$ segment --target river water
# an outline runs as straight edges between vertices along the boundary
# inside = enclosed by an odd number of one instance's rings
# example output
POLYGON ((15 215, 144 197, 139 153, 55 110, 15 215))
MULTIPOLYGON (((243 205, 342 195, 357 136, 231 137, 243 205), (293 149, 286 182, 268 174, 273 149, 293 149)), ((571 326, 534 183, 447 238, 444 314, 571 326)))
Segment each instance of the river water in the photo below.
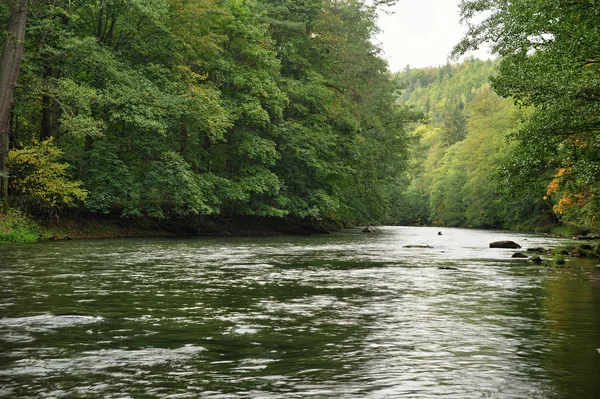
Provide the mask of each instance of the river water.
POLYGON ((295 237, 81 240, 0 246, 0 397, 21 398, 527 398, 600 398, 600 289, 588 280, 590 261, 572 260, 561 270, 510 258, 514 250, 488 248, 491 241, 513 239, 525 247, 556 247, 562 240, 529 234, 455 229, 420 228, 384 227, 381 234, 363 234, 357 230, 307 237, 295 237), (427 245, 433 248, 404 247, 411 245, 427 245))

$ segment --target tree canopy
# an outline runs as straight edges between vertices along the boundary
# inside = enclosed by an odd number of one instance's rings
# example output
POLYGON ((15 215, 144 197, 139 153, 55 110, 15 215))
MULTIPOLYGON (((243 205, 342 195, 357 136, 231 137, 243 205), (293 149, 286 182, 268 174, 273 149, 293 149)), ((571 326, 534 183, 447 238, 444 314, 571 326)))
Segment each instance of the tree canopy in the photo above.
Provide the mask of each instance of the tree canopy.
MULTIPOLYGON (((30 4, 21 70, 9 129, 12 165, 10 198, 13 204, 45 206, 61 212, 72 206, 92 212, 159 218, 191 215, 260 216, 290 216, 314 220, 330 218, 342 221, 380 221, 389 216, 394 199, 404 188, 408 141, 404 126, 416 116, 396 102, 397 87, 372 39, 377 31, 376 8, 357 0, 258 1, 154 0, 122 1, 40 0, 30 4), (70 188, 74 194, 59 201, 31 197, 35 186, 52 193, 49 186, 70 188), (59 171, 53 183, 26 174, 49 161, 59 171)), ((8 20, 11 9, 0 6, 0 19, 8 20)))
POLYGON ((525 123, 514 136, 519 145, 505 171, 517 181, 533 183, 542 179, 549 183, 545 197, 555 203, 555 210, 569 221, 591 225, 598 224, 600 184, 600 90, 600 31, 597 26, 600 19, 600 2, 596 0, 577 1, 555 0, 528 1, 465 0, 461 2, 461 18, 468 26, 467 36, 454 48, 454 54, 459 55, 484 43, 489 43, 493 52, 501 56, 497 74, 492 80, 493 87, 500 95, 513 98, 519 106, 532 107, 533 111, 525 123))
POLYGON ((496 73, 497 62, 468 59, 460 64, 448 65, 438 68, 408 69, 399 74, 399 78, 409 88, 402 96, 408 104, 426 113, 425 123, 414 129, 413 136, 420 141, 413 149, 413 158, 410 184, 401 201, 403 205, 398 217, 401 223, 488 228, 534 229, 552 224, 555 220, 551 200, 545 199, 547 181, 518 182, 505 172, 507 167, 517 155, 517 145, 507 139, 517 132, 529 111, 514 106, 512 99, 503 99, 494 92, 489 83, 490 77, 496 73))

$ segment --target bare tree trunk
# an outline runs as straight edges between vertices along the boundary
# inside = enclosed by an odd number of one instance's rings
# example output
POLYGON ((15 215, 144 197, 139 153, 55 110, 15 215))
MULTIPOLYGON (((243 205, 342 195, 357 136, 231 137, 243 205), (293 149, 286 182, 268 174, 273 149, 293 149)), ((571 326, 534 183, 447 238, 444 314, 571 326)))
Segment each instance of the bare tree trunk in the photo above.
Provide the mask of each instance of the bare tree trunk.
POLYGON ((27 0, 13 0, 9 1, 10 15, 7 31, 7 36, 5 41, 0 64, 0 202, 0 211, 7 209, 8 193, 8 161, 9 139, 10 114, 13 102, 15 86, 18 77, 23 50, 27 13, 27 0))

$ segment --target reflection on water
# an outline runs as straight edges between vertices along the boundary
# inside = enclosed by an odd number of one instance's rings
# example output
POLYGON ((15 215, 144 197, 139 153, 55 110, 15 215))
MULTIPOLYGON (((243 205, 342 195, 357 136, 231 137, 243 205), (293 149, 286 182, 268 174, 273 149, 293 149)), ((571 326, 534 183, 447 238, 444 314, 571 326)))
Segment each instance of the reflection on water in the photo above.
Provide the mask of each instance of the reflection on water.
POLYGON ((571 269, 552 269, 511 258, 512 250, 487 248, 490 241, 513 239, 528 247, 559 245, 559 240, 535 235, 453 229, 410 228, 388 227, 380 234, 361 234, 358 230, 311 237, 220 238, 73 241, 4 246, 0 255, 0 397, 197 398, 296 398, 491 397, 514 398, 600 398, 600 288, 590 286, 587 263, 570 262, 571 269), (405 247, 429 244, 432 248, 405 247))

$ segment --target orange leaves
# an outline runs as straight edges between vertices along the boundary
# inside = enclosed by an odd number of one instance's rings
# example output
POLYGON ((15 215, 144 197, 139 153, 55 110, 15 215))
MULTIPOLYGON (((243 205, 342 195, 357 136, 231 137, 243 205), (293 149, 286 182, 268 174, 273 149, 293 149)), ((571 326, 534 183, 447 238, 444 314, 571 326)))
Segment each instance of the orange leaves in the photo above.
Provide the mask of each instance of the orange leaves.
POLYGON ((565 175, 566 173, 570 171, 570 168, 560 168, 557 172, 554 179, 549 183, 547 191, 547 196, 550 196, 558 191, 560 187, 560 182, 565 175))
POLYGON ((559 184, 558 179, 555 178, 549 183, 547 191, 547 196, 549 196, 557 192, 559 188, 559 184))
MULTIPOLYGON (((557 193, 561 189, 561 185, 566 185, 569 181, 564 177, 569 175, 570 168, 559 168, 552 181, 548 184, 547 195, 543 197, 545 201, 553 194, 557 193)), ((553 208, 554 212, 559 214, 563 214, 574 206, 575 202, 574 195, 568 191, 564 191, 559 201, 553 208)))

